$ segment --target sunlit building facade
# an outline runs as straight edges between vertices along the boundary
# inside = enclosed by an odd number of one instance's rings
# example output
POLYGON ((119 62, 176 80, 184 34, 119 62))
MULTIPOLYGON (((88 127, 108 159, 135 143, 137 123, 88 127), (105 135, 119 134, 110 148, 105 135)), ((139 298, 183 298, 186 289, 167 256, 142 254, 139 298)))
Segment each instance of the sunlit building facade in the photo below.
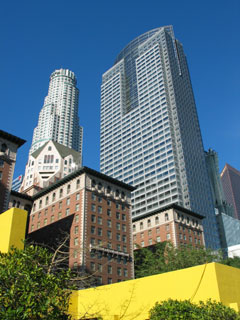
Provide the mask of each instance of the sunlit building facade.
POLYGON ((113 67, 103 74, 101 92, 101 171, 106 174, 138 188, 132 194, 132 218, 143 217, 156 210, 170 204, 174 203, 207 217, 203 221, 206 245, 215 248, 220 246, 209 180, 207 172, 199 123, 186 58, 181 44, 175 37, 171 25, 152 30, 141 35, 129 43, 120 53, 117 57, 113 67))
POLYGON ((65 146, 73 149, 79 152, 82 152, 82 127, 79 126, 78 105, 79 90, 76 86, 77 82, 75 75, 72 71, 65 69, 60 69, 53 72, 50 77, 49 89, 42 108, 39 115, 38 124, 34 131, 30 154, 35 151, 48 141, 51 140, 55 141, 65 146))

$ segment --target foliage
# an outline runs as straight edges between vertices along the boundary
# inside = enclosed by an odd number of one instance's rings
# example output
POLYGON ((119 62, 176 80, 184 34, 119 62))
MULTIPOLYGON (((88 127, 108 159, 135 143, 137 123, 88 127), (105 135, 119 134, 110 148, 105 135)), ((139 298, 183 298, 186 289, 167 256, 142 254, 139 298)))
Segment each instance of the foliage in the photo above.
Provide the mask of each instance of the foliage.
POLYGON ((176 320, 180 319, 189 320, 197 319, 202 320, 240 320, 240 314, 231 308, 227 307, 221 303, 209 300, 206 302, 201 301, 198 305, 193 303, 188 300, 181 301, 168 299, 169 300, 158 303, 150 310, 150 320, 176 320))
POLYGON ((15 319, 29 319, 33 320, 38 319, 71 319, 66 313, 68 305, 70 294, 70 289, 74 288, 70 285, 71 275, 71 271, 67 269, 56 268, 54 261, 54 254, 50 253, 46 248, 30 246, 26 246, 24 250, 14 248, 8 253, 0 253, 0 319, 10 320, 15 319))
POLYGON ((240 257, 234 257, 232 258, 228 258, 224 260, 221 261, 222 264, 223 262, 223 264, 237 268, 240 268, 240 257))
POLYGON ((151 247, 145 248, 140 248, 134 252, 135 272, 136 278, 142 277, 150 275, 162 273, 176 270, 203 264, 207 262, 219 261, 223 258, 220 252, 215 252, 210 249, 207 249, 203 247, 195 248, 191 246, 186 247, 182 246, 178 248, 174 247, 172 243, 168 242, 162 242, 155 245, 151 247))

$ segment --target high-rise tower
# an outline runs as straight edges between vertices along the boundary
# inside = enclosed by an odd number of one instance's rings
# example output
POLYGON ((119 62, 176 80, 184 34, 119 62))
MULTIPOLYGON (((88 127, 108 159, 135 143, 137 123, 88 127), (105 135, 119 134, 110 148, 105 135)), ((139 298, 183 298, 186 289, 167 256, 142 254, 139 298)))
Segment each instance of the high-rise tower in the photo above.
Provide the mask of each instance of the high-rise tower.
POLYGON ((175 39, 172 26, 165 26, 147 32, 130 42, 118 55, 113 67, 103 74, 101 92, 101 171, 108 175, 132 185, 137 186, 137 190, 132 193, 133 217, 144 216, 159 208, 174 203, 206 216, 204 220, 205 236, 206 245, 215 248, 220 247, 209 180, 207 172, 201 135, 195 103, 186 59, 181 43, 175 39))
POLYGON ((82 143, 83 129, 79 126, 78 107, 78 100, 79 92, 76 86, 77 81, 73 72, 66 69, 60 69, 55 71, 51 74, 50 79, 48 94, 44 100, 44 104, 40 112, 37 126, 34 130, 32 144, 29 153, 28 162, 26 166, 25 175, 20 190, 31 195, 59 179, 74 171, 82 165, 82 143))
POLYGON ((44 100, 44 104, 40 112, 37 126, 34 130, 33 138, 30 153, 31 154, 48 141, 52 140, 57 142, 82 153, 82 129, 79 125, 78 110, 78 102, 79 92, 76 86, 77 82, 75 75, 72 71, 65 69, 60 69, 55 71, 51 74, 50 79, 48 94, 44 100))

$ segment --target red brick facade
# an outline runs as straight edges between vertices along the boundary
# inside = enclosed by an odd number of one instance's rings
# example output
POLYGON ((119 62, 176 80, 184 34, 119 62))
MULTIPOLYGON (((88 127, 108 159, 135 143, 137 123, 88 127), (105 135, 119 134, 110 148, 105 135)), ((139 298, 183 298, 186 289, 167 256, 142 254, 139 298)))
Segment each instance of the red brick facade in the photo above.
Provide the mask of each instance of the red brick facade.
POLYGON ((204 242, 202 222, 203 217, 188 210, 175 205, 173 205, 163 209, 155 212, 147 217, 136 219, 133 223, 133 235, 134 247, 137 248, 138 246, 142 247, 146 247, 155 244, 159 242, 167 241, 171 241, 175 246, 186 245, 190 244, 195 247, 200 246, 204 246, 204 242))
POLYGON ((70 231, 70 256, 69 263, 70 267, 83 266, 88 271, 98 277, 99 283, 106 284, 133 278, 134 274, 132 261, 133 249, 131 233, 130 196, 131 187, 106 176, 89 169, 84 170, 80 169, 79 174, 73 173, 42 191, 33 197, 34 201, 33 208, 30 216, 29 233, 39 232, 40 229, 48 226, 70 215, 74 215, 70 231))

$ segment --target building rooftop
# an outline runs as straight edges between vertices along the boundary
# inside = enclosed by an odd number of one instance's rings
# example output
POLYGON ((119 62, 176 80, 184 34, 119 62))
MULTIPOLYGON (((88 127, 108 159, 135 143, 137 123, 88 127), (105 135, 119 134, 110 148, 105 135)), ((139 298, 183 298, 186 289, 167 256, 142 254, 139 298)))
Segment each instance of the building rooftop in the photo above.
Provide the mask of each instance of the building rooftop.
POLYGON ((4 138, 5 139, 18 145, 19 148, 21 146, 27 141, 16 136, 2 130, 0 130, 0 137, 4 138))

